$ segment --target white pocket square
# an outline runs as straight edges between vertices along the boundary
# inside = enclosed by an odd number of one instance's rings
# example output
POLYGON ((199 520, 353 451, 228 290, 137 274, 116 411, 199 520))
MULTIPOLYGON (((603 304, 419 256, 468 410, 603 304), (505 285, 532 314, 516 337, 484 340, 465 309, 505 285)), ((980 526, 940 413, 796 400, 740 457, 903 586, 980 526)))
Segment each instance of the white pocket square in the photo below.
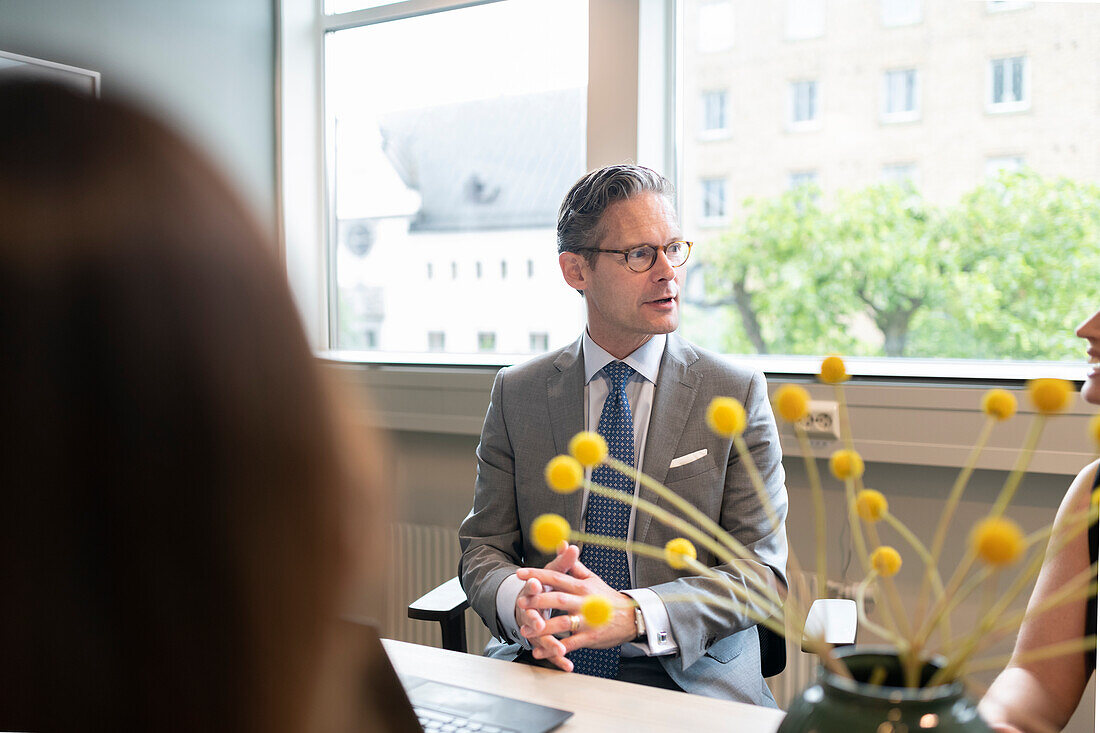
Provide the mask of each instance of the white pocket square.
POLYGON ((705 447, 703 449, 690 453, 672 460, 669 467, 671 469, 687 464, 702 458, 707 455, 708 451, 705 447))

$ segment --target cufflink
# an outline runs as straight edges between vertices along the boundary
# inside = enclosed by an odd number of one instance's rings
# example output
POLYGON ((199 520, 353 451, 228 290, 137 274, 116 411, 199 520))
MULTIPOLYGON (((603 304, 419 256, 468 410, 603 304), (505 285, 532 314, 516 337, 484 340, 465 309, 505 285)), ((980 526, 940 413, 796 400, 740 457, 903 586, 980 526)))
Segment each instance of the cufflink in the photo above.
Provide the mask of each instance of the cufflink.
POLYGON ((658 632, 658 641, 660 644, 664 644, 668 642, 668 634, 666 630, 662 630, 658 632))

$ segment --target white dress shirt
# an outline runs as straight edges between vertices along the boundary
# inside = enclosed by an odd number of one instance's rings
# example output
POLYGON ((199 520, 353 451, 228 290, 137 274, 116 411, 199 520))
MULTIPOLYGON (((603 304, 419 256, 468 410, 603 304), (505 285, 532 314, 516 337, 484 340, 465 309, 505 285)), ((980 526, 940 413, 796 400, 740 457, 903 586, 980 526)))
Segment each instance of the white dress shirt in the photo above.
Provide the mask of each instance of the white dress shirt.
MULTIPOLYGON (((635 438, 635 467, 641 467, 644 456, 644 449, 653 405, 656 382, 667 336, 659 333, 622 360, 636 371, 627 381, 625 390, 633 418, 635 438)), ((621 652, 623 656, 663 655, 677 652, 678 648, 672 637, 667 610, 657 594, 646 588, 623 590, 638 603, 646 626, 645 642, 623 644, 621 652)), ((616 359, 592 340, 586 329, 582 341, 582 351, 585 371, 584 404, 586 430, 595 431, 611 386, 610 380, 601 370, 616 359)), ((530 642, 520 634, 515 618, 515 605, 525 583, 513 574, 502 583, 496 596, 497 614, 510 640, 530 649, 530 642)), ((633 537, 637 508, 632 504, 629 518, 628 537, 633 537)), ((631 577, 631 586, 635 584, 632 552, 628 552, 628 565, 631 577)), ((586 516, 589 495, 586 489, 582 498, 586 516)), ((590 478, 591 469, 586 469, 586 478, 590 478)), ((634 497, 639 493, 636 481, 634 497)))

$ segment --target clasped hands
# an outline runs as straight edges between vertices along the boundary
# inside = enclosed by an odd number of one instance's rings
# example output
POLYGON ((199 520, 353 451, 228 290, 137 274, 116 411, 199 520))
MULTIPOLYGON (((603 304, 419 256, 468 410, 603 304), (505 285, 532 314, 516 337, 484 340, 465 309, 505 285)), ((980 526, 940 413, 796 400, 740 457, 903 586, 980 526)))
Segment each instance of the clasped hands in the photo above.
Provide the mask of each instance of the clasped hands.
POLYGON ((629 596, 613 589, 579 561, 579 547, 563 541, 554 559, 543 568, 520 568, 516 576, 526 583, 517 598, 515 616, 522 635, 530 641, 534 658, 547 660, 566 672, 573 671, 573 664, 565 655, 580 648, 609 648, 618 646, 635 638, 634 601, 629 596), (582 601, 588 595, 602 595, 608 597, 614 609, 611 621, 597 628, 588 627, 582 619, 578 622, 582 601), (541 612, 546 609, 565 611, 563 615, 544 618, 541 612), (570 634, 559 640, 555 634, 570 634))

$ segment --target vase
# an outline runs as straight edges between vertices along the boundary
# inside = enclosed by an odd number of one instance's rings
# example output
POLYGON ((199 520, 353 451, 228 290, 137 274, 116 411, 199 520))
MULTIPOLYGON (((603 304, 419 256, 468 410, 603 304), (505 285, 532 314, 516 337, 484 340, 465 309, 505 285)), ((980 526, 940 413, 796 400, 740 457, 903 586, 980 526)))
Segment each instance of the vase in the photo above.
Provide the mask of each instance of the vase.
MULTIPOLYGON (((821 733, 859 733, 863 731, 878 733, 916 733, 920 731, 986 733, 992 730, 978 714, 976 703, 966 697, 962 683, 958 681, 933 687, 909 688, 902 686, 902 672, 895 648, 883 646, 853 646, 834 650, 834 654, 850 669, 854 679, 848 679, 819 667, 817 681, 795 698, 777 733, 814 732, 821 733), (867 681, 878 666, 888 673, 882 684, 871 684, 867 681)), ((935 661, 924 664, 921 680, 924 684, 940 666, 935 661)))

